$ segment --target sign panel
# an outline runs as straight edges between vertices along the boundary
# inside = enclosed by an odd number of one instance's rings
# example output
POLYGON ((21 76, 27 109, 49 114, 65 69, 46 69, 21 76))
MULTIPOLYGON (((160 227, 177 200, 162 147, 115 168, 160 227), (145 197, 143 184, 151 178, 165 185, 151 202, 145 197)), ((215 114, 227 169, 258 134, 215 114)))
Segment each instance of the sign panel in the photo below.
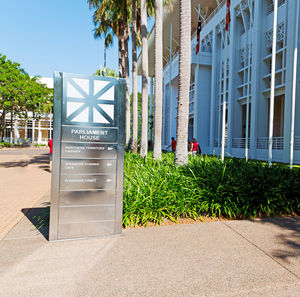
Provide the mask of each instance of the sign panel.
POLYGON ((125 81, 121 79, 62 73, 54 73, 54 122, 53 157, 50 222, 49 240, 56 240, 120 234, 122 229, 123 167, 124 160, 125 94, 125 81))

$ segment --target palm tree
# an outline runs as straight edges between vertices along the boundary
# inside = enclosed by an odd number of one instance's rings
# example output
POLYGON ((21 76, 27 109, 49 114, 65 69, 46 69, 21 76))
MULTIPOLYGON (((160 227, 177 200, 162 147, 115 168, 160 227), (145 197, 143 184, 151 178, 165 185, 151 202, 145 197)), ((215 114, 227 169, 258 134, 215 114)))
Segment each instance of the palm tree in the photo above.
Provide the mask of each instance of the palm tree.
POLYGON ((142 49, 142 113, 141 136, 141 146, 140 157, 147 157, 148 147, 148 55, 147 32, 147 4, 146 0, 141 0, 141 27, 142 49))
POLYGON ((137 0, 132 0, 132 22, 131 20, 132 26, 132 153, 137 153, 138 137, 138 106, 137 83, 137 47, 136 43, 137 27, 137 0))
POLYGON ((163 9, 162 0, 155 0, 155 90, 154 113, 154 138, 153 159, 161 159, 161 148, 162 126, 162 79, 163 63, 162 59, 163 43, 162 39, 163 37, 162 29, 163 29, 162 19, 163 9))
POLYGON ((177 124, 177 129, 176 134, 177 142, 175 156, 175 165, 185 165, 188 161, 187 143, 188 135, 188 128, 189 106, 189 97, 190 75, 191 51, 191 44, 190 40, 191 36, 191 1, 180 0, 180 35, 179 58, 179 88, 178 101, 177 124))
POLYGON ((96 30, 100 35, 100 31, 103 35, 111 32, 118 37, 119 45, 119 77, 125 78, 126 82, 126 102, 125 106, 126 120, 126 134, 125 145, 128 146, 130 138, 130 92, 129 69, 128 46, 129 35, 128 16, 128 0, 117 1, 105 0, 88 0, 89 6, 96 9, 93 16, 94 22, 98 27, 96 30))

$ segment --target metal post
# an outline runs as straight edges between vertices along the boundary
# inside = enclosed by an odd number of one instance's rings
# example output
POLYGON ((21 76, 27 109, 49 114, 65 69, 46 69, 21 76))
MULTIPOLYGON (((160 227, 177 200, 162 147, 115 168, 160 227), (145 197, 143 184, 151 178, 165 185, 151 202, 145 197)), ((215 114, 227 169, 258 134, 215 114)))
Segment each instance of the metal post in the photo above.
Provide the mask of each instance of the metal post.
POLYGON ((271 79, 271 87, 270 100, 269 121, 269 131, 268 152, 268 158, 269 168, 272 164, 272 154, 273 134, 273 130, 274 108, 275 86, 275 79, 276 59, 276 55, 277 33, 277 24, 278 4, 278 0, 274 0, 274 9, 273 30, 273 35, 272 54, 272 58, 271 79))
POLYGON ((169 83, 170 97, 170 101, 169 99, 170 105, 166 108, 169 108, 169 116, 170 114, 169 121, 169 137, 173 136, 172 135, 172 108, 171 110, 172 102, 172 89, 171 85, 172 81, 172 23, 170 26, 170 49, 169 66, 169 83))
POLYGON ((227 35, 228 33, 225 29, 225 40, 224 59, 224 83, 223 102, 223 106, 222 125, 222 144, 221 157, 222 161, 224 160, 225 142, 225 133, 226 115, 226 98, 227 80, 227 35))
POLYGON ((293 77, 292 96, 292 100, 291 121, 291 130, 290 151, 290 169, 294 168, 293 167, 294 147, 294 138, 295 118, 295 108, 296 94, 296 90, 297 80, 296 82, 297 76, 297 67, 298 49, 298 45, 299 25, 299 1, 300 0, 296 1, 296 8, 295 37, 294 61, 293 70, 293 77))

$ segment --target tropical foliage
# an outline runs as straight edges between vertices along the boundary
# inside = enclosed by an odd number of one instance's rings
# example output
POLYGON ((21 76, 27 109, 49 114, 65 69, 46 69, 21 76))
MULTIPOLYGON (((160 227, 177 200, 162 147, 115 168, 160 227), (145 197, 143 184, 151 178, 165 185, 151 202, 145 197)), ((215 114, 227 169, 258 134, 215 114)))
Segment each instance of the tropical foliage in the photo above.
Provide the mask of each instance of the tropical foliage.
POLYGON ((149 154, 147 158, 141 158, 127 152, 125 160, 124 196, 123 209, 123 226, 146 225, 150 222, 158 224, 167 219, 175 221, 181 218, 188 218, 197 219, 203 216, 228 218, 235 219, 300 213, 300 169, 290 170, 286 165, 275 165, 270 169, 266 163, 255 161, 247 162, 243 159, 227 158, 223 163, 218 157, 200 156, 191 156, 186 166, 174 167, 174 154, 166 153, 162 155, 162 161, 154 161, 149 154))
POLYGON ((118 77, 118 75, 115 70, 111 69, 107 67, 105 67, 98 69, 94 74, 94 75, 99 76, 116 77, 118 77))

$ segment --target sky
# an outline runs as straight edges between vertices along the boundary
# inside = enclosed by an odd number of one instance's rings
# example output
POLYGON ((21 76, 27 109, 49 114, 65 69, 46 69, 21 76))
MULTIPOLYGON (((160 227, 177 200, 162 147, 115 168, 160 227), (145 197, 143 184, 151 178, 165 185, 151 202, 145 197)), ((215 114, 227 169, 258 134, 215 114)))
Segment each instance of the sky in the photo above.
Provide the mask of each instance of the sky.
MULTIPOLYGON (((104 41, 99 39, 95 40, 93 34, 94 26, 92 20, 93 11, 90 10, 86 0, 0 0, 0 53, 7 56, 8 59, 20 63, 22 68, 30 75, 37 75, 45 77, 52 77, 54 71, 84 74, 93 74, 99 67, 104 65, 103 47, 104 41)), ((112 47, 107 50, 107 67, 114 69, 118 72, 118 42, 115 37, 112 47)), ((131 59, 131 40, 128 45, 131 59)), ((154 24, 150 19, 149 28, 154 24)))

